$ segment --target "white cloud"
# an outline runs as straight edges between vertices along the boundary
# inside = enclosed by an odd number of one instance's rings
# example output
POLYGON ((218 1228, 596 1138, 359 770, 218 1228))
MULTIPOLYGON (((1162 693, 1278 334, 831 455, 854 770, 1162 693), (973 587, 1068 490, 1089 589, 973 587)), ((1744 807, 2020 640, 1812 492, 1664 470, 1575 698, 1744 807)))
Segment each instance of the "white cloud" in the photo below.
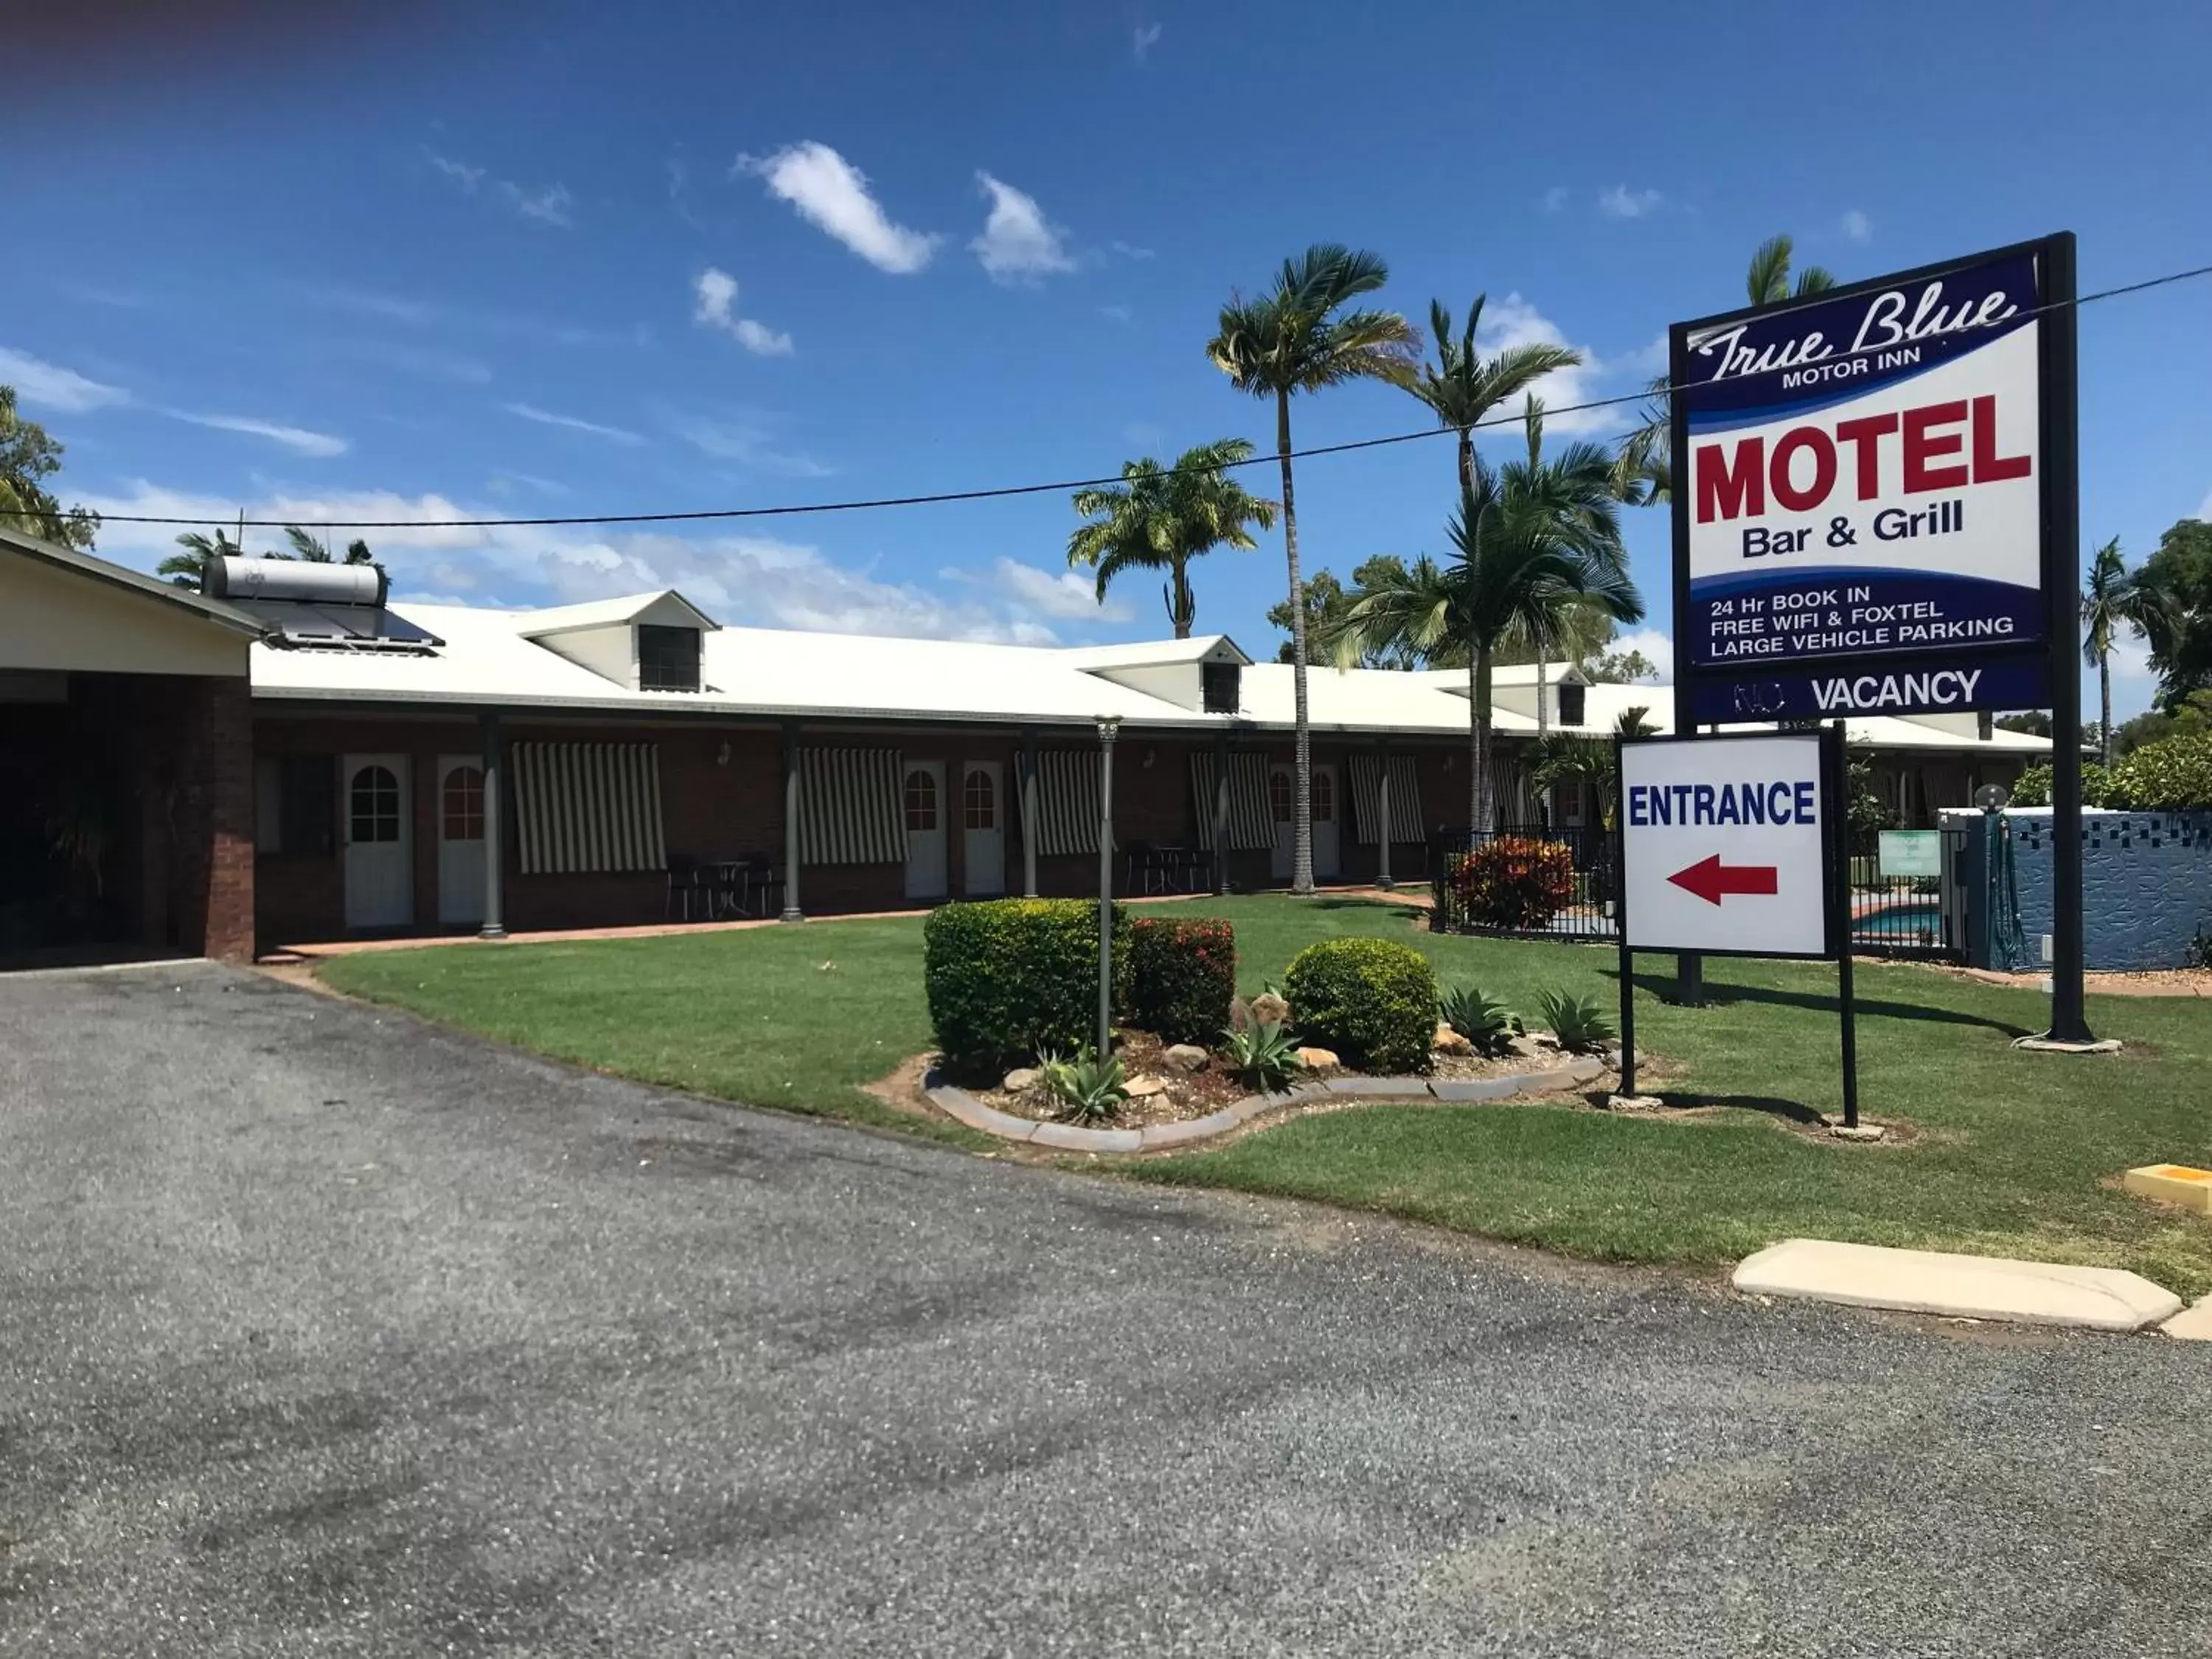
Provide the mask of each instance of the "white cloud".
POLYGON ((1156 21, 1150 24, 1139 25, 1133 29, 1133 57, 1139 63, 1146 61, 1151 51, 1160 40, 1163 32, 1163 25, 1156 21))
POLYGON ((1632 191, 1624 185, 1617 185, 1599 194, 1598 202, 1599 210, 1608 216, 1623 219, 1634 219, 1648 216, 1660 207, 1663 200, 1662 193, 1656 189, 1632 191))
MULTIPOLYGON (((1580 366, 1557 370, 1540 379, 1531 389, 1547 407, 1545 427, 1547 437, 1566 438, 1613 433, 1629 424, 1628 411, 1623 408, 1572 409, 1605 395, 1598 383, 1609 367, 1586 348, 1577 347, 1585 360, 1580 366)), ((1536 343, 1571 345, 1563 330, 1515 291, 1486 304, 1477 337, 1477 349, 1488 356, 1509 347, 1536 343)), ((1477 436, 1520 445, 1522 401, 1516 399, 1489 417, 1500 423, 1482 428, 1477 436)))
POLYGON ((496 181, 501 196, 521 215, 556 227, 568 228, 573 224, 571 211, 574 199, 564 185, 556 184, 533 191, 504 179, 496 181))
POLYGON ((671 422, 676 434, 712 459, 732 462, 746 469, 797 477, 823 477, 831 476, 835 469, 805 454, 787 451, 778 447, 768 417, 756 416, 725 421, 684 416, 671 422))
POLYGON ((1561 212, 1567 205, 1571 194, 1569 187, 1562 185, 1551 187, 1545 194, 1543 204, 1546 211, 1551 213, 1561 212))
POLYGON ((1076 264, 1063 245, 1064 230, 1048 222, 1036 199, 984 171, 976 174, 977 182, 993 203, 984 231, 968 245, 993 280, 1009 284, 1073 270, 1076 264))
POLYGON ((486 169, 445 156, 425 146, 422 154, 435 170, 456 182, 465 192, 473 193, 484 176, 486 169))
POLYGON ((344 438, 283 423, 242 416, 204 414, 174 410, 163 411, 178 420, 208 428, 265 438, 311 459, 331 459, 346 453, 350 445, 344 438))
POLYGON ((2209 493, 2204 500, 2200 505, 2195 516, 2201 520, 2212 521, 2212 493, 2209 493))
POLYGON ((1111 252, 1121 257, 1134 260, 1149 260, 1157 257, 1155 249, 1132 244, 1116 238, 1109 244, 1111 252))
POLYGON ((0 347, 0 384, 13 386, 21 404, 76 413, 131 403, 131 394, 123 389, 95 381, 76 372, 15 350, 0 347))
POLYGON ((532 422, 575 431, 602 438, 626 447, 641 447, 647 441, 644 436, 635 432, 548 410, 529 404, 517 402, 502 404, 507 412, 532 422))
POLYGON ((794 349, 790 334, 775 330, 756 320, 733 314, 738 289, 735 278, 716 267, 708 267, 696 277, 694 321, 698 325, 727 332, 749 351, 758 356, 789 356, 794 349))
POLYGON ((1133 313, 1131 307, 1126 304, 1114 303, 1099 307, 1100 314, 1113 321, 1125 325, 1132 321, 1133 313))
POLYGON ((487 168, 445 155, 424 145, 422 155, 439 173, 453 182, 465 194, 476 195, 488 178, 497 197, 522 216, 564 228, 572 224, 573 196, 564 185, 557 184, 532 189, 511 180, 489 175, 487 168))
POLYGON ((1873 231, 1872 222, 1865 212, 1854 209, 1843 215, 1842 228, 1844 234, 1852 242, 1864 244, 1871 240, 1873 231))
MULTIPOLYGON (((1056 635, 1024 597, 993 588, 951 597, 837 563, 814 546, 746 534, 635 532, 562 526, 437 527, 422 521, 496 515, 441 495, 404 496, 390 491, 275 492, 244 502, 170 489, 141 479, 119 494, 90 498, 85 504, 111 517, 101 535, 101 552, 148 567, 169 552, 182 526, 122 524, 112 514, 175 517, 204 527, 234 523, 236 517, 312 525, 336 520, 401 520, 398 528, 337 532, 362 535, 392 573, 398 596, 426 603, 464 594, 471 604, 514 606, 568 603, 673 586, 726 622, 815 630, 1034 645, 1054 644, 1056 635)), ((275 546, 279 532, 249 529, 246 543, 257 550, 275 546)), ((1088 617, 1099 616, 1085 593, 1088 617)))
POLYGON ((990 580, 1024 607, 1042 616, 1059 619, 1126 621, 1131 613, 1124 603, 1110 597, 1103 605, 1096 596, 1096 576, 1069 571, 1054 573, 1041 570, 1005 556, 996 562, 990 580))
POLYGON ((807 140, 782 149, 766 157, 738 156, 733 172, 762 177, 771 194, 792 205, 801 216, 879 269, 895 274, 913 274, 927 265, 941 238, 896 224, 868 192, 866 177, 827 144, 807 140))
POLYGON ((418 325, 427 325, 437 319, 438 311, 428 303, 406 297, 343 285, 328 285, 301 289, 301 298, 325 308, 418 325))

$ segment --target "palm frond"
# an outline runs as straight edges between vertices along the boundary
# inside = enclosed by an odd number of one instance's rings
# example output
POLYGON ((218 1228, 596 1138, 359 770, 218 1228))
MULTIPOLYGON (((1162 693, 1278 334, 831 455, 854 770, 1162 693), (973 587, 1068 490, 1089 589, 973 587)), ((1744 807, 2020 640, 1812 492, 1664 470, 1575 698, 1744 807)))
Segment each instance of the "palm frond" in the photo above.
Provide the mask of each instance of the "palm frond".
POLYGON ((1755 250, 1747 272, 1746 289, 1749 303, 1755 307, 1778 303, 1788 297, 1789 272, 1794 250, 1793 240, 1785 234, 1770 238, 1755 250))

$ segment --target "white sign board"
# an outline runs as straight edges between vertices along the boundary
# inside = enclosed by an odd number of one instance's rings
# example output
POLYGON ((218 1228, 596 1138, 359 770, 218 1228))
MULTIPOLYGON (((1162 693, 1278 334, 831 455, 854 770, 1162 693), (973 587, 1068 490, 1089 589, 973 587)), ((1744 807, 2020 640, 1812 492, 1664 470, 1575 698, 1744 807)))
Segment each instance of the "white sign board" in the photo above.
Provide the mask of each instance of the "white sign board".
POLYGON ((1622 747, 1620 824, 1626 943, 1635 950, 1813 957, 1829 954, 1825 866, 1826 802, 1822 786, 1822 738, 1816 732, 1624 743, 1622 747))
POLYGON ((1937 877, 1942 873, 1940 832, 1929 830, 1881 830, 1878 835, 1878 871, 1883 878, 1917 878, 1937 877))

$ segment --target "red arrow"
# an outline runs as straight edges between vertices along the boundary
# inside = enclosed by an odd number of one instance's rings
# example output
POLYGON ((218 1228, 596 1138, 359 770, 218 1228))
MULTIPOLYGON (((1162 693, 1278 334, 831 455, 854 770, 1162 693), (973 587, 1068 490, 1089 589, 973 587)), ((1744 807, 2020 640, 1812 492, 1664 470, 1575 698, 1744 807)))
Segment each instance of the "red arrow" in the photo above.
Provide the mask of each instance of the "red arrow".
POLYGON ((1724 866, 1717 853, 1668 878, 1670 882, 1718 907, 1725 894, 1772 895, 1778 892, 1778 868, 1774 866, 1724 866))

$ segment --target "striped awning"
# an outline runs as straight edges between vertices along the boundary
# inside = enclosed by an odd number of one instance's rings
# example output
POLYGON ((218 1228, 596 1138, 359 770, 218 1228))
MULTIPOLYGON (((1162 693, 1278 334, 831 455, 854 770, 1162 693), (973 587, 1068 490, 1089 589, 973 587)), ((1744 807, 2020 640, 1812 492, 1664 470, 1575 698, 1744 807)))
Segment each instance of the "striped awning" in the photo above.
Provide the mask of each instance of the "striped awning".
POLYGON ((806 865, 903 864, 908 857, 902 752, 896 749, 810 747, 800 750, 800 857, 806 865))
MULTIPOLYGON (((1389 757, 1390 837, 1393 844, 1425 842, 1427 835, 1414 757, 1401 754, 1389 757)), ((1371 846, 1379 841, 1382 823, 1382 787, 1384 757, 1377 754, 1355 752, 1349 757, 1356 842, 1371 846)))
MULTIPOLYGON (((1033 842, 1040 856, 1096 853, 1098 849, 1100 750, 1092 748, 1076 750, 1041 750, 1037 755, 1038 823, 1033 842)), ((1024 822, 1024 835, 1030 836, 1030 827, 1024 822)))
POLYGON ((522 874, 658 871, 665 866, 657 746, 651 743, 517 742, 511 751, 522 874))
MULTIPOLYGON (((1268 763, 1265 755, 1232 751, 1229 758, 1229 842, 1231 851, 1273 848, 1276 842, 1268 796, 1268 763)), ((1211 851, 1214 846, 1215 755, 1200 750, 1190 757, 1194 802, 1200 844, 1211 851)))

